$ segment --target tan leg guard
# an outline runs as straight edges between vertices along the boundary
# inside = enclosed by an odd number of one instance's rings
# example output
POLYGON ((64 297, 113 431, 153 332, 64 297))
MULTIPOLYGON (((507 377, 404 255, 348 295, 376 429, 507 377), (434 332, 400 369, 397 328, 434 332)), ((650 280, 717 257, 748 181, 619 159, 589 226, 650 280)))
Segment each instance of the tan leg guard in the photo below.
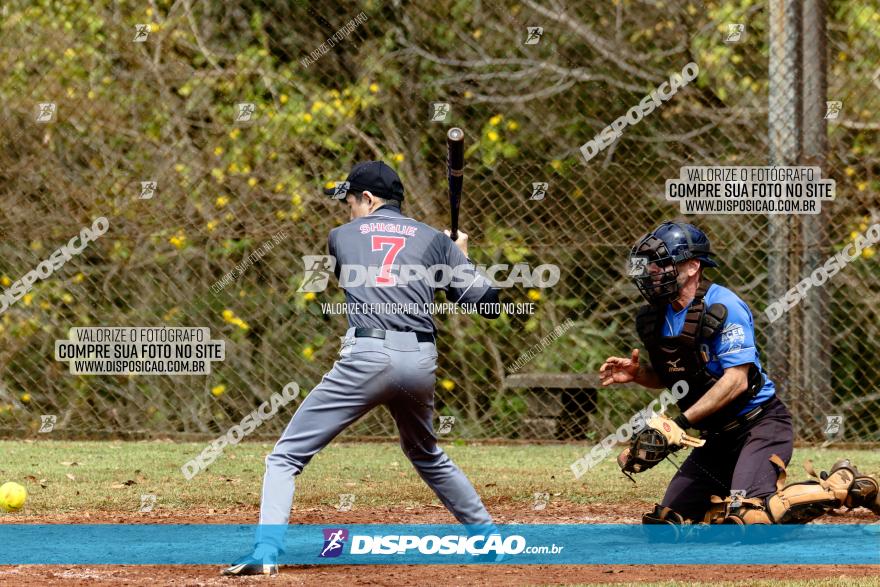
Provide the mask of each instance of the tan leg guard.
MULTIPOLYGON (((880 503, 878 503, 878 482, 870 476, 861 474, 848 460, 841 460, 834 464, 830 472, 816 475, 811 462, 805 463, 805 471, 817 480, 788 484, 767 499, 767 510, 774 523, 789 524, 805 524, 836 508, 845 507, 851 508, 865 506, 880 514, 880 503)), ((785 474, 783 468, 777 485, 784 483, 785 474)))

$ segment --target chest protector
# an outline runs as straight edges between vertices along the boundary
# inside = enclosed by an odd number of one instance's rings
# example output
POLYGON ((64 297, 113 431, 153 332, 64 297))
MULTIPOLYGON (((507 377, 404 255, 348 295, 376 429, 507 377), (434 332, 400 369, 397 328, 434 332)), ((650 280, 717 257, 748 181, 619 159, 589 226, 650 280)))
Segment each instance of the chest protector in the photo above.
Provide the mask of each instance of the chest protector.
MULTIPOLYGON (((682 412, 698 401, 720 378, 706 368, 710 359, 708 343, 721 332, 728 313, 724 304, 714 304, 707 308, 703 298, 713 282, 703 279, 699 286, 692 303, 687 311, 680 335, 670 337, 661 335, 666 313, 666 304, 657 306, 647 305, 642 307, 637 314, 636 323, 638 334, 649 355, 651 365, 665 387, 669 389, 677 382, 683 380, 688 383, 688 393, 676 403, 682 412)), ((697 429, 710 430, 723 426, 731 421, 762 388, 764 381, 763 373, 753 363, 750 367, 748 378, 749 388, 724 408, 695 425, 697 429)))

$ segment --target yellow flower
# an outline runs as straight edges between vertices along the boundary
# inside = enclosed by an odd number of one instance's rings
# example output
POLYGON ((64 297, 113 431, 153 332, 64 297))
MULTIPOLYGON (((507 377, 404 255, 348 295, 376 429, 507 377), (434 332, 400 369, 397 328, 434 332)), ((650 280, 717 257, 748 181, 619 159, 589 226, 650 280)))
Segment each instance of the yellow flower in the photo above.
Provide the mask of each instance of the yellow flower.
POLYGON ((378 92, 379 88, 378 84, 372 82, 369 86, 369 91, 374 94, 378 92))
POLYGON ((231 323, 237 326, 241 329, 243 330, 247 330, 249 329, 249 325, 243 320, 239 318, 234 319, 231 323))
POLYGON ((316 294, 313 292, 306 292, 304 295, 304 299, 307 301, 314 301, 316 298, 316 294))
POLYGON ((858 232, 854 231, 853 230, 850 234, 850 238, 853 240, 855 240, 858 236, 858 232))
POLYGON ((405 156, 401 153, 394 153, 391 158, 393 162, 397 162, 398 163, 403 161, 405 156))
POLYGON ((242 167, 241 172, 244 174, 248 174, 251 172, 251 168, 250 165, 246 164, 242 167))
POLYGON ((300 194, 294 194, 291 198, 291 203, 294 205, 301 205, 302 201, 302 198, 300 194))
POLYGON ((235 314, 232 310, 226 309, 227 310, 223 310, 222 315, 223 319, 228 322, 235 318, 235 314))
POLYGON ((237 173, 241 171, 237 163, 233 162, 227 167, 228 172, 233 173, 237 173))
POLYGON ((61 296, 62 301, 66 303, 71 303, 75 300, 74 299, 72 295, 66 292, 61 296))
POLYGON ((257 185, 258 181, 258 179, 253 177, 250 177, 247 183, 250 187, 254 187, 257 185))
POLYGON ((455 388, 455 384, 452 380, 448 379, 442 379, 440 382, 441 387, 445 390, 447 391, 451 391, 455 388))
POLYGON ((215 205, 217 208, 221 208, 226 206, 229 202, 229 198, 226 196, 218 196, 215 201, 215 205))
POLYGON ((488 139, 493 142, 498 141, 499 137, 498 133, 494 131, 489 131, 487 134, 488 139))
POLYGON ((223 216, 224 220, 228 222, 233 220, 235 217, 232 213, 228 213, 223 216))
POLYGON ((37 240, 30 242, 30 249, 36 252, 42 250, 43 246, 41 241, 37 240))
POLYGON ((28 293, 22 298, 25 305, 25 306, 29 306, 32 304, 33 296, 32 294, 28 293))
POLYGON ((472 34, 473 38, 478 39, 482 36, 482 31, 481 29, 477 29, 472 32, 472 34))
POLYGON ((73 279, 74 283, 81 283, 85 278, 84 274, 80 272, 75 275, 73 279))
POLYGON ((314 353, 314 349, 310 346, 306 346, 301 352, 302 356, 308 360, 313 360, 314 353))
POLYGON ((231 130, 228 135, 230 139, 235 140, 239 137, 240 133, 240 129, 236 128, 232 130, 231 130))
POLYGON ((314 119, 313 118, 312 114, 308 113, 304 113, 302 116, 303 121, 307 122, 307 123, 312 121, 314 119))
POLYGON ((323 108, 324 108, 325 104, 324 103, 320 101, 315 101, 317 102, 314 102, 311 108, 311 112, 312 114, 316 113, 323 108))
POLYGON ((498 126, 498 125, 503 119, 503 115, 502 117, 501 113, 490 118, 489 123, 493 126, 498 126))
POLYGON ((64 53, 64 56, 70 59, 74 58, 76 55, 75 51, 71 48, 67 48, 64 53))
POLYGON ((25 403, 27 403, 31 401, 31 396, 29 393, 25 393, 20 396, 21 401, 25 403))
POLYGON ((281 220, 285 220, 287 218, 287 214, 285 211, 279 210, 280 211, 276 211, 275 215, 277 219, 281 220))
POLYGON ((553 169, 557 171, 560 169, 562 164, 560 160, 559 160, 553 159, 550 164, 553 169))
POLYGON ((541 292, 538 290, 534 289, 530 289, 527 293, 528 298, 533 301, 537 301, 541 300, 541 292))
POLYGON ((506 124, 506 128, 509 130, 514 131, 512 130, 517 130, 519 126, 517 122, 511 120, 506 124))
POLYGON ((213 232, 217 227, 219 225, 219 221, 215 220, 211 220, 206 224, 206 228, 209 232, 213 232))
POLYGON ((464 93, 464 98, 469 99, 473 97, 473 92, 469 91, 471 90, 466 90, 464 93))
POLYGON ((856 185, 857 190, 860 191, 864 191, 867 189, 868 183, 869 182, 863 181, 862 182, 858 182, 856 185))
POLYGON ((214 168, 211 170, 211 174, 215 179, 218 183, 222 183, 224 179, 224 173, 222 169, 218 168, 214 168))
POLYGON ((325 189, 327 189, 334 188, 336 184, 332 181, 329 181, 324 184, 325 189))
POLYGON ((853 167, 849 166, 848 165, 845 169, 845 174, 850 177, 854 175, 855 174, 855 170, 853 167))
POLYGON ((279 97, 279 101, 281 104, 285 104, 288 102, 289 98, 286 94, 281 94, 279 97))
POLYGON ((179 249, 185 248, 186 242, 186 236, 182 233, 178 233, 178 234, 169 238, 169 242, 174 246, 179 249))
POLYGON ((182 164, 179 163, 175 165, 174 168, 176 172, 181 173, 185 170, 185 166, 182 164))
POLYGON ((283 183, 279 182, 278 183, 277 182, 272 190, 276 193, 283 191, 284 187, 283 183))
POLYGON ((8 276, 4 275, 0 278, 0 284, 1 282, 3 286, 8 286, 12 283, 10 278, 8 276))
POLYGON ((218 397, 223 394, 226 390, 226 386, 224 384, 220 384, 213 387, 212 386, 211 393, 216 397, 218 397))
POLYGON ((869 259, 873 257, 875 253, 875 251, 874 247, 869 247, 864 249, 861 256, 865 258, 869 259))
POLYGON ((223 147, 219 146, 216 146, 214 150, 214 155, 217 156, 221 156, 224 152, 224 151, 223 147))

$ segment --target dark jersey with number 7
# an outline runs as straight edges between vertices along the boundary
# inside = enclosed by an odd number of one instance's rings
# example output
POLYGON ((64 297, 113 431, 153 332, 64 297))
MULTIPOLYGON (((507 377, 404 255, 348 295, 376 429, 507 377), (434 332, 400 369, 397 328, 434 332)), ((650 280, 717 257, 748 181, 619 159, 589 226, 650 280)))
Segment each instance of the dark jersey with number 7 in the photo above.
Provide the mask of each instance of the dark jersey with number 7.
POLYGON ((436 328, 427 307, 433 302, 436 290, 444 289, 448 300, 459 303, 498 301, 489 279, 480 273, 448 236, 432 227, 408 217, 392 206, 383 206, 371 214, 354 220, 331 231, 328 239, 329 253, 336 258, 335 274, 345 292, 349 325, 399 331, 435 332, 436 328))

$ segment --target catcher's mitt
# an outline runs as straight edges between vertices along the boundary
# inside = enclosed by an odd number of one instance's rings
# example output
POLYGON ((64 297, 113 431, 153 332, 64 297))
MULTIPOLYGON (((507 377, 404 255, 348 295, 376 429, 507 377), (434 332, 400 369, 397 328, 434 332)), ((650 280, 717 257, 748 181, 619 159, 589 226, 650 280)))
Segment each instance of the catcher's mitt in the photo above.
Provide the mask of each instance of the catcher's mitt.
POLYGON ((623 473, 638 473, 648 470, 656 465, 670 454, 683 447, 671 445, 663 434, 655 428, 647 427, 633 435, 630 446, 624 449, 619 455, 617 461, 623 473))

